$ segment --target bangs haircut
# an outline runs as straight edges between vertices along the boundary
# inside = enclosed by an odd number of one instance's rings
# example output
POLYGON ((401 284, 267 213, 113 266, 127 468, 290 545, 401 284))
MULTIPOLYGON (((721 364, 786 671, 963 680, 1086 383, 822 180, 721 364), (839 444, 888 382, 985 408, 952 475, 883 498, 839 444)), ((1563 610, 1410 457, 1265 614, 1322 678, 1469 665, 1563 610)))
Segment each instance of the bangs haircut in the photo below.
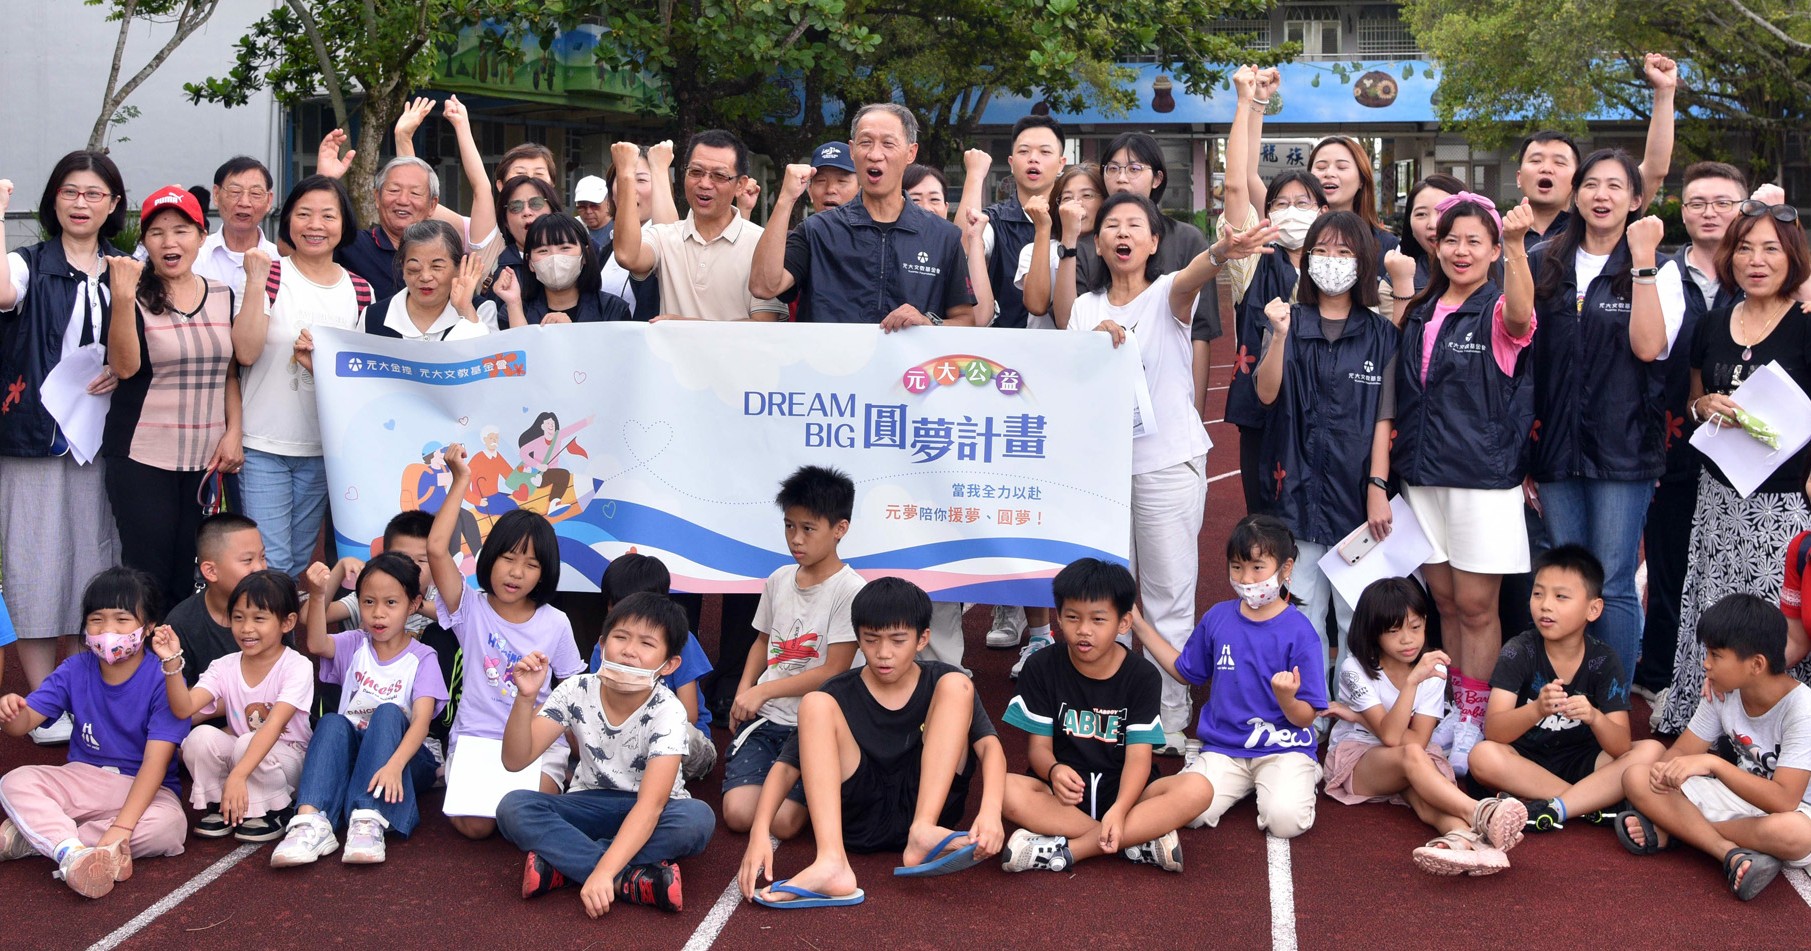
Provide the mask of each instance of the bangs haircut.
MULTIPOLYGON (((1096 240, 1100 240, 1102 227, 1109 214, 1124 205, 1131 205, 1142 211, 1147 219, 1152 235, 1157 238, 1160 248, 1164 232, 1164 217, 1153 200, 1130 192, 1120 192, 1105 197, 1097 212, 1092 229, 1096 240)), ((1104 265, 1103 254, 1103 266, 1099 268, 1097 278, 1087 289, 1088 294, 1103 291, 1111 285, 1112 275, 1104 265)), ((1144 275, 1146 280, 1153 282, 1161 275, 1158 267, 1155 250, 1145 262, 1144 275)))
POLYGON ((837 469, 817 466, 803 466, 781 482, 775 501, 781 509, 802 508, 814 516, 826 519, 832 526, 852 519, 855 496, 854 484, 847 474, 837 469))
POLYGON ((251 608, 269 612, 281 618, 300 613, 300 602, 294 579, 280 571, 267 569, 251 573, 240 581, 229 597, 228 607, 229 613, 244 599, 251 608))
POLYGON ((422 595, 420 580, 420 568, 412 558, 399 552, 383 552, 369 560, 359 574, 355 587, 355 594, 362 595, 367 580, 377 575, 384 575, 394 579, 401 587, 407 599, 413 601, 422 595))
POLYGON ((1272 557, 1280 567, 1284 562, 1297 558, 1299 553, 1292 533, 1280 519, 1267 515, 1247 515, 1235 525, 1226 543, 1225 555, 1229 562, 1235 560, 1250 560, 1260 557, 1272 557))
POLYGON ((1392 577, 1377 580, 1365 588, 1355 608, 1347 640, 1348 651, 1374 679, 1381 673, 1381 637, 1406 623, 1411 613, 1427 621, 1430 613, 1428 597, 1419 584, 1409 577, 1392 577))
MULTIPOLYGON (((1356 283, 1349 292, 1353 301, 1360 306, 1374 310, 1380 306, 1378 263, 1380 252, 1375 230, 1359 215, 1351 212, 1331 212, 1320 216, 1310 225, 1303 243, 1303 250, 1310 252, 1330 232, 1338 236, 1345 247, 1354 253, 1358 267, 1356 283)), ((1311 278, 1298 281, 1297 296, 1301 304, 1318 307, 1321 299, 1321 291, 1311 278)), ((1304 266, 1302 278, 1308 277, 1304 266)))
POLYGON ((902 192, 907 192, 923 183, 926 178, 932 178, 936 180, 947 198, 948 184, 946 176, 940 169, 920 163, 913 163, 905 169, 902 179, 902 192))
POLYGON ((428 538, 431 533, 433 518, 432 514, 419 510, 407 510, 394 515, 386 525, 383 536, 383 544, 386 549, 391 548, 399 538, 428 538))
MULTIPOLYGON (((1487 272, 1485 286, 1489 286, 1500 274, 1500 252, 1502 237, 1496 221, 1484 207, 1472 201, 1458 201, 1440 214, 1435 233, 1436 247, 1448 237, 1459 220, 1469 218, 1479 221, 1487 232, 1493 245, 1499 248, 1499 254, 1493 257, 1491 265, 1487 272)), ((1436 258, 1429 263, 1427 284, 1408 302, 1406 313, 1413 313, 1425 307, 1431 309, 1451 286, 1451 280, 1436 258)))
POLYGON ((1764 658, 1769 674, 1777 675, 1786 673, 1787 621, 1776 605, 1751 594, 1737 593, 1723 598, 1705 610, 1701 616, 1697 630, 1697 638, 1706 650, 1728 650, 1743 660, 1756 656, 1764 658))
POLYGON ((1132 611, 1137 595, 1137 583, 1125 565, 1093 558, 1082 558, 1068 564, 1056 574, 1052 581, 1053 607, 1060 611, 1066 603, 1073 601, 1083 603, 1106 601, 1112 604, 1117 616, 1123 617, 1132 611))
POLYGON ((930 630, 932 618, 932 603, 927 593, 917 585, 905 579, 889 576, 871 580, 854 596, 851 606, 851 624, 858 635, 865 631, 880 631, 903 627, 918 635, 930 630))
POLYGON ((581 295, 598 294, 602 287, 601 271, 602 264, 584 226, 577 218, 561 212, 551 211, 530 223, 526 229, 521 254, 524 260, 517 273, 525 300, 544 296, 545 292, 528 259, 533 251, 541 247, 565 244, 575 244, 580 248, 581 266, 575 287, 581 295))
POLYGON ((163 606, 158 583, 148 573, 127 567, 112 567, 99 572, 85 586, 81 601, 81 613, 83 618, 97 611, 124 610, 145 621, 147 626, 158 624, 163 618, 163 606))
POLYGON ((292 239, 291 218, 300 199, 312 193, 324 191, 332 193, 337 200, 339 210, 341 234, 336 249, 344 249, 356 240, 359 227, 355 208, 349 193, 342 182, 337 179, 322 175, 312 175, 299 182, 285 197, 279 217, 278 234, 281 241, 293 247, 296 242, 292 239))
POLYGON ((1325 209, 1329 206, 1324 190, 1317 179, 1307 171, 1299 169, 1293 169, 1278 173, 1272 178, 1266 189, 1263 208, 1259 210, 1261 218, 1268 218, 1271 208, 1281 195, 1284 188, 1292 183, 1299 183, 1303 185, 1318 208, 1325 209))
POLYGON ((1786 274, 1779 293, 1788 296, 1811 276, 1811 252, 1807 248, 1806 234, 1800 222, 1780 222, 1766 215, 1750 216, 1738 213, 1728 226, 1713 260, 1716 274, 1723 287, 1740 288, 1733 260, 1738 247, 1763 221, 1771 223, 1787 260, 1786 274))
POLYGON ((671 572, 659 558, 635 552, 629 552, 610 561, 600 579, 600 586, 608 604, 614 605, 637 593, 651 593, 667 595, 671 589, 671 572))
POLYGON ((1013 125, 1009 141, 1015 149, 1019 137, 1026 132, 1035 129, 1046 129, 1054 134, 1060 151, 1066 146, 1066 138, 1061 122, 1047 115, 1029 114, 1018 119, 1013 125))
MULTIPOLYGON (((1583 246, 1586 236, 1585 216, 1577 211, 1577 193, 1593 170, 1604 163, 1619 166, 1626 177, 1632 199, 1622 227, 1626 228, 1647 213, 1642 201, 1645 185, 1639 164, 1633 156, 1621 149, 1600 149, 1587 156, 1574 173, 1571 181, 1573 210, 1562 230, 1545 244, 1542 251, 1542 262, 1535 289, 1537 300, 1547 299, 1558 293, 1565 280, 1574 275, 1576 254, 1583 246)), ((1625 259, 1618 270, 1611 270, 1607 264, 1602 274, 1611 278, 1611 291, 1616 298, 1627 301, 1632 299, 1632 261, 1625 259)), ((1585 288, 1575 288, 1581 294, 1585 288)))
POLYGON ((1563 143, 1570 149, 1574 166, 1580 164, 1582 154, 1576 142, 1567 134, 1552 130, 1542 130, 1530 134, 1521 141, 1515 153, 1518 166, 1522 163, 1529 148, 1537 144, 1556 142, 1563 143))
POLYGON ((400 275, 402 267, 411 249, 418 245, 439 243, 455 265, 461 263, 465 255, 463 240, 458 231, 446 222, 435 218, 410 224, 404 231, 401 240, 397 245, 392 268, 394 273, 400 275))
MULTIPOLYGON (((476 570, 481 589, 490 595, 490 580, 496 560, 506 553, 519 551, 532 556, 540 565, 540 576, 527 598, 538 606, 546 604, 557 591, 561 564, 557 534, 549 521, 543 516, 527 510, 517 509, 505 514, 494 523, 481 549, 476 570)), ((411 559, 410 568, 419 572, 411 559)))
POLYGON ((528 142, 512 147, 503 154, 496 167, 500 174, 518 161, 540 161, 544 165, 550 179, 558 177, 558 169, 552 151, 544 144, 528 142))
POLYGON ((1104 200, 1108 193, 1099 164, 1090 162, 1070 164, 1057 177, 1049 198, 1052 216, 1053 237, 1061 239, 1066 236, 1065 225, 1058 210, 1061 195, 1074 178, 1085 178, 1100 198, 1104 200))
MULTIPOLYGON (((495 199, 495 209, 501 223, 503 216, 507 214, 506 205, 510 196, 516 193, 519 188, 528 187, 548 203, 547 213, 541 217, 564 212, 564 206, 558 193, 550 183, 540 179, 524 175, 518 175, 505 182, 497 191, 495 199)), ((507 227, 502 228, 505 240, 514 243, 507 227)), ((524 247, 526 242, 526 227, 525 229, 524 247)))
POLYGON ((126 221, 126 192, 122 177, 116 165, 106 153, 96 151, 78 150, 64 155, 53 167, 47 181, 38 210, 39 225, 50 239, 61 237, 63 227, 56 213, 57 193, 71 175, 81 171, 92 172, 102 180, 116 205, 102 220, 98 234, 103 239, 113 238, 124 229, 126 221))
POLYGON ((1465 184, 1455 177, 1444 173, 1433 173, 1421 179, 1411 187, 1404 205, 1401 232, 1404 238, 1400 251, 1422 262, 1428 262, 1428 254, 1414 238, 1412 231, 1412 218, 1416 202, 1423 193, 1431 189, 1443 193, 1449 197, 1465 190, 1465 184))
POLYGON ((607 637, 609 633, 625 621, 641 621, 660 629, 663 635, 667 660, 680 656, 689 634, 687 617, 683 609, 665 594, 644 591, 631 594, 615 605, 608 613, 602 625, 602 636, 607 637))
POLYGON ((196 539, 196 551, 200 560, 212 560, 218 556, 228 536, 244 531, 258 531, 257 523, 243 514, 226 512, 205 517, 198 527, 196 539))
POLYGON ((1161 147, 1152 135, 1142 132, 1126 132, 1114 137, 1101 153, 1103 166, 1113 161, 1113 157, 1123 150, 1127 153, 1129 161, 1144 164, 1150 167, 1153 173, 1153 186, 1149 198, 1153 203, 1159 202, 1168 183, 1166 167, 1161 147))
POLYGON ((699 147, 731 149, 734 154, 734 170, 739 177, 747 177, 750 173, 750 159, 747 147, 739 137, 729 131, 721 129, 709 129, 694 134, 688 141, 685 149, 682 168, 690 165, 695 151, 699 147))
POLYGON ((1570 572, 1579 576, 1584 583, 1588 599, 1600 599, 1602 595, 1605 575, 1601 563, 1589 549, 1579 543, 1556 546, 1538 554, 1533 560, 1531 576, 1537 580, 1540 573, 1548 569, 1570 572))

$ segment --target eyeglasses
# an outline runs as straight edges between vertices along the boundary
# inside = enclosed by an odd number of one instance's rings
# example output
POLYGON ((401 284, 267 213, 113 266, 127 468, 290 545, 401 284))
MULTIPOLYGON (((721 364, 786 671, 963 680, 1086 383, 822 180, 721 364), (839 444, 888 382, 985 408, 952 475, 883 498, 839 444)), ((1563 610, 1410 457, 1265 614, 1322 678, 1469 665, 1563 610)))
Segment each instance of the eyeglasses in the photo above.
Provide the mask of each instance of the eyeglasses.
POLYGON ((1122 174, 1135 177, 1149 171, 1154 171, 1153 167, 1142 163, 1135 162, 1126 164, 1111 163, 1103 166, 1102 170, 1107 177, 1116 177, 1122 174))
POLYGON ((230 186, 222 189, 222 195, 227 203, 235 203, 242 199, 248 199, 254 203, 262 202, 268 198, 271 193, 262 187, 245 188, 240 186, 230 186))
POLYGON ((508 202, 505 206, 506 212, 510 214, 521 214, 525 209, 536 211, 546 211, 549 207, 548 201, 543 197, 536 196, 525 200, 515 200, 508 202))
POLYGON ((1682 203, 1682 208, 1686 211, 1696 214, 1701 214, 1712 208, 1719 213, 1727 213, 1736 208, 1740 202, 1733 199, 1719 199, 1715 200, 1696 199, 1682 203))
POLYGON ((1294 200, 1279 199, 1270 204, 1269 211, 1274 212, 1291 208, 1314 211, 1318 206, 1311 197, 1305 196, 1294 200))
POLYGON ((57 192, 58 198, 63 201, 73 203, 79 198, 89 204, 94 205, 100 204, 113 196, 109 191, 97 188, 81 189, 70 185, 66 185, 59 188, 57 192))
POLYGON ((1767 216, 1783 223, 1790 223, 1798 221, 1799 213, 1796 207, 1784 204, 1776 205, 1770 205, 1758 200, 1751 199, 1741 203, 1740 209, 1743 215, 1749 217, 1756 217, 1767 216))
POLYGON ((707 178, 712 182, 720 186, 731 184, 742 176, 696 166, 687 166, 684 171, 687 179, 696 182, 701 182, 707 178))

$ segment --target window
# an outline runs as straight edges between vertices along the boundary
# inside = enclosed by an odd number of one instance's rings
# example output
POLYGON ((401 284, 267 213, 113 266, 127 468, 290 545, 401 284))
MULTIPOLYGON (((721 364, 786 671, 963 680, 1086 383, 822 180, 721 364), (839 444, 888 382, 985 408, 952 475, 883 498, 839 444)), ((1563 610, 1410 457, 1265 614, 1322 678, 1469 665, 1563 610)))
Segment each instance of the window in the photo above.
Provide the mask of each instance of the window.
POLYGON ((1208 34, 1224 36, 1248 36, 1247 48, 1253 50, 1269 50, 1272 46, 1270 21, 1266 19, 1239 19, 1224 18, 1214 20, 1207 28, 1208 34))
POLYGON ((1418 43, 1407 26, 1400 19, 1393 8, 1366 10, 1357 21, 1357 51, 1360 59, 1416 59, 1423 55, 1418 43))
POLYGON ((1303 60, 1326 60, 1340 58, 1340 18, 1337 8, 1322 6, 1293 6, 1285 9, 1284 42, 1301 43, 1303 60))

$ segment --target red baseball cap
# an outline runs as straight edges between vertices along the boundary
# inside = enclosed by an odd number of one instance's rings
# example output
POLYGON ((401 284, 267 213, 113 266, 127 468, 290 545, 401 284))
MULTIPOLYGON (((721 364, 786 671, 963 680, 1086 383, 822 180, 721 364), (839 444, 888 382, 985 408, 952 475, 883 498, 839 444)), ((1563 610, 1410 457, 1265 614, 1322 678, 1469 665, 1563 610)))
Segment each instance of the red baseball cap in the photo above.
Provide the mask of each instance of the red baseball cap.
POLYGON ((191 221, 204 230, 207 226, 204 213, 194 195, 179 185, 169 185, 155 191, 144 200, 141 212, 141 228, 156 212, 169 208, 174 208, 180 211, 191 221))

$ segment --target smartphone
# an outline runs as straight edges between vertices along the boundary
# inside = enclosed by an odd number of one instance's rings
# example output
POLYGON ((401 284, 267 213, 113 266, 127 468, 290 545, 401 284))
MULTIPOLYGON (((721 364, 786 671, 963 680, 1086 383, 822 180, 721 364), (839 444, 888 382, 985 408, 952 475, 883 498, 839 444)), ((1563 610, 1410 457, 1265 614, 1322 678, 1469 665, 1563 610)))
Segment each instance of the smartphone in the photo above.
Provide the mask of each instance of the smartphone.
POLYGON ((1368 524, 1362 524, 1336 546, 1340 557, 1348 564, 1356 564, 1379 543, 1370 533, 1368 524))

